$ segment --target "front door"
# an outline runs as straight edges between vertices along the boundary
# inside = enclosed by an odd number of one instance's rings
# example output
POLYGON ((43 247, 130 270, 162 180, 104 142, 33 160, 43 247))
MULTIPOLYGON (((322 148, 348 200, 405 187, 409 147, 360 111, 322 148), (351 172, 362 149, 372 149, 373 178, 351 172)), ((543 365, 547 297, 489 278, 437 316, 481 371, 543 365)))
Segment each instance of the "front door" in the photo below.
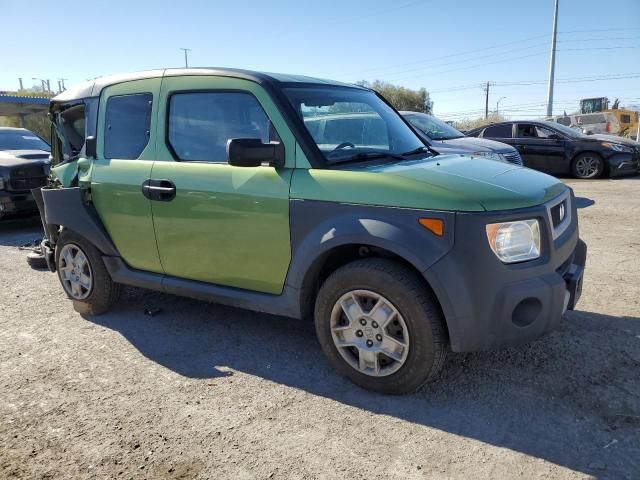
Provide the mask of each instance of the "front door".
POLYGON ((565 153, 565 145, 563 139, 557 138, 557 134, 551 130, 535 124, 519 123, 517 126, 517 135, 515 140, 518 145, 525 166, 538 170, 550 173, 561 173, 565 167, 564 157, 565 153))
POLYGON ((158 125, 158 154, 150 180, 171 194, 152 200, 153 219, 162 267, 167 275, 274 294, 281 294, 291 257, 289 224, 289 186, 295 159, 295 142, 278 110, 264 90, 256 83, 238 79, 208 76, 177 76, 163 78, 158 125), (264 143, 281 140, 285 145, 286 166, 281 168, 265 165, 258 167, 238 167, 227 165, 226 144, 230 138, 260 138, 264 143))
POLYGON ((104 225, 120 254, 128 265, 136 269, 162 273, 157 249, 151 213, 151 202, 143 194, 141 184, 149 178, 156 153, 155 133, 152 127, 152 119, 157 115, 161 78, 153 78, 108 86, 102 93, 99 105, 99 119, 97 129, 97 158, 91 166, 91 193, 93 202, 104 225))

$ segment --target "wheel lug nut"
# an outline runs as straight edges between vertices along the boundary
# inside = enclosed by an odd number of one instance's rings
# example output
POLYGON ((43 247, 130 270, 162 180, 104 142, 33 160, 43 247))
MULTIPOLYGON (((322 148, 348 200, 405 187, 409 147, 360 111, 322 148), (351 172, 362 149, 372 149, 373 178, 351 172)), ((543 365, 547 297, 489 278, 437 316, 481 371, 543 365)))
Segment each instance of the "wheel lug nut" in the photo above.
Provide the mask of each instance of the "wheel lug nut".
POLYGON ((360 324, 364 326, 367 323, 365 319, 360 319, 360 324))
POLYGON ((372 323, 372 327, 374 328, 378 328, 378 326, 377 322, 373 321, 372 323))
POLYGON ((376 340, 380 342, 382 341, 382 336, 379 334, 376 335, 376 340))
POLYGON ((366 345, 369 347, 373 346, 373 342, 371 340, 367 340, 366 345))
POLYGON ((363 336, 363 332, 361 330, 357 330, 356 332, 356 336, 358 337, 362 337, 363 336))

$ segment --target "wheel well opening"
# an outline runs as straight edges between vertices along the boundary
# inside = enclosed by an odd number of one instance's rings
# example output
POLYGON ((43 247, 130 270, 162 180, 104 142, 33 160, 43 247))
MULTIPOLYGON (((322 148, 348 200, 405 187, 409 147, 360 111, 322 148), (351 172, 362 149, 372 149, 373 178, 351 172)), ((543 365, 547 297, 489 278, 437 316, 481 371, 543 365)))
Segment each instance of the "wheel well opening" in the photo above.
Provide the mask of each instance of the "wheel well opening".
POLYGON ((445 317, 438 299, 430 285, 418 269, 404 258, 386 249, 364 244, 350 244, 337 247, 326 252, 315 261, 305 275, 301 291, 301 311, 303 319, 312 321, 317 293, 324 282, 331 274, 339 268, 353 261, 364 258, 387 258, 403 265, 415 273, 423 284, 427 292, 434 300, 440 309, 448 336, 448 328, 445 317))

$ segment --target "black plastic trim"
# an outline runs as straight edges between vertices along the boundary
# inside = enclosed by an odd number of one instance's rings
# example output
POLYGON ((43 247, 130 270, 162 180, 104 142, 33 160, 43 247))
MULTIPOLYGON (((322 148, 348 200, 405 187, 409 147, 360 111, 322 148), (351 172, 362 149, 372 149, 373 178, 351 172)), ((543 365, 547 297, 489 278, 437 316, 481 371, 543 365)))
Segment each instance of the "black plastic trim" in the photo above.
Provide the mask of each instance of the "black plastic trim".
POLYGON ((286 287, 281 295, 274 295, 250 291, 197 281, 178 278, 160 274, 131 269, 120 257, 104 256, 103 261, 113 280, 118 283, 150 289, 181 296, 272 314, 296 318, 300 318, 299 304, 297 301, 298 295, 296 290, 290 287, 286 287))
POLYGON ((48 189, 40 189, 44 207, 44 222, 49 233, 56 226, 62 226, 71 230, 84 237, 104 254, 118 257, 118 251, 110 238, 93 206, 85 202, 83 190, 78 187, 72 188, 48 189))

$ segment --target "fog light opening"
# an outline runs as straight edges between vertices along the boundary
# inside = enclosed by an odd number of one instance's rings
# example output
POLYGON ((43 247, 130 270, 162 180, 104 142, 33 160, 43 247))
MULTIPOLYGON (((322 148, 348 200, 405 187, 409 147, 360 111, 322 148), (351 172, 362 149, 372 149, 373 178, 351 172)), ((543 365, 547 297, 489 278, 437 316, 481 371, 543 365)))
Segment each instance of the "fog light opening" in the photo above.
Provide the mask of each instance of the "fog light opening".
POLYGON ((542 309, 542 303, 536 298, 527 298, 518 303, 518 304, 514 309, 512 315, 512 322, 519 327, 525 327, 534 323, 539 316, 542 309))

